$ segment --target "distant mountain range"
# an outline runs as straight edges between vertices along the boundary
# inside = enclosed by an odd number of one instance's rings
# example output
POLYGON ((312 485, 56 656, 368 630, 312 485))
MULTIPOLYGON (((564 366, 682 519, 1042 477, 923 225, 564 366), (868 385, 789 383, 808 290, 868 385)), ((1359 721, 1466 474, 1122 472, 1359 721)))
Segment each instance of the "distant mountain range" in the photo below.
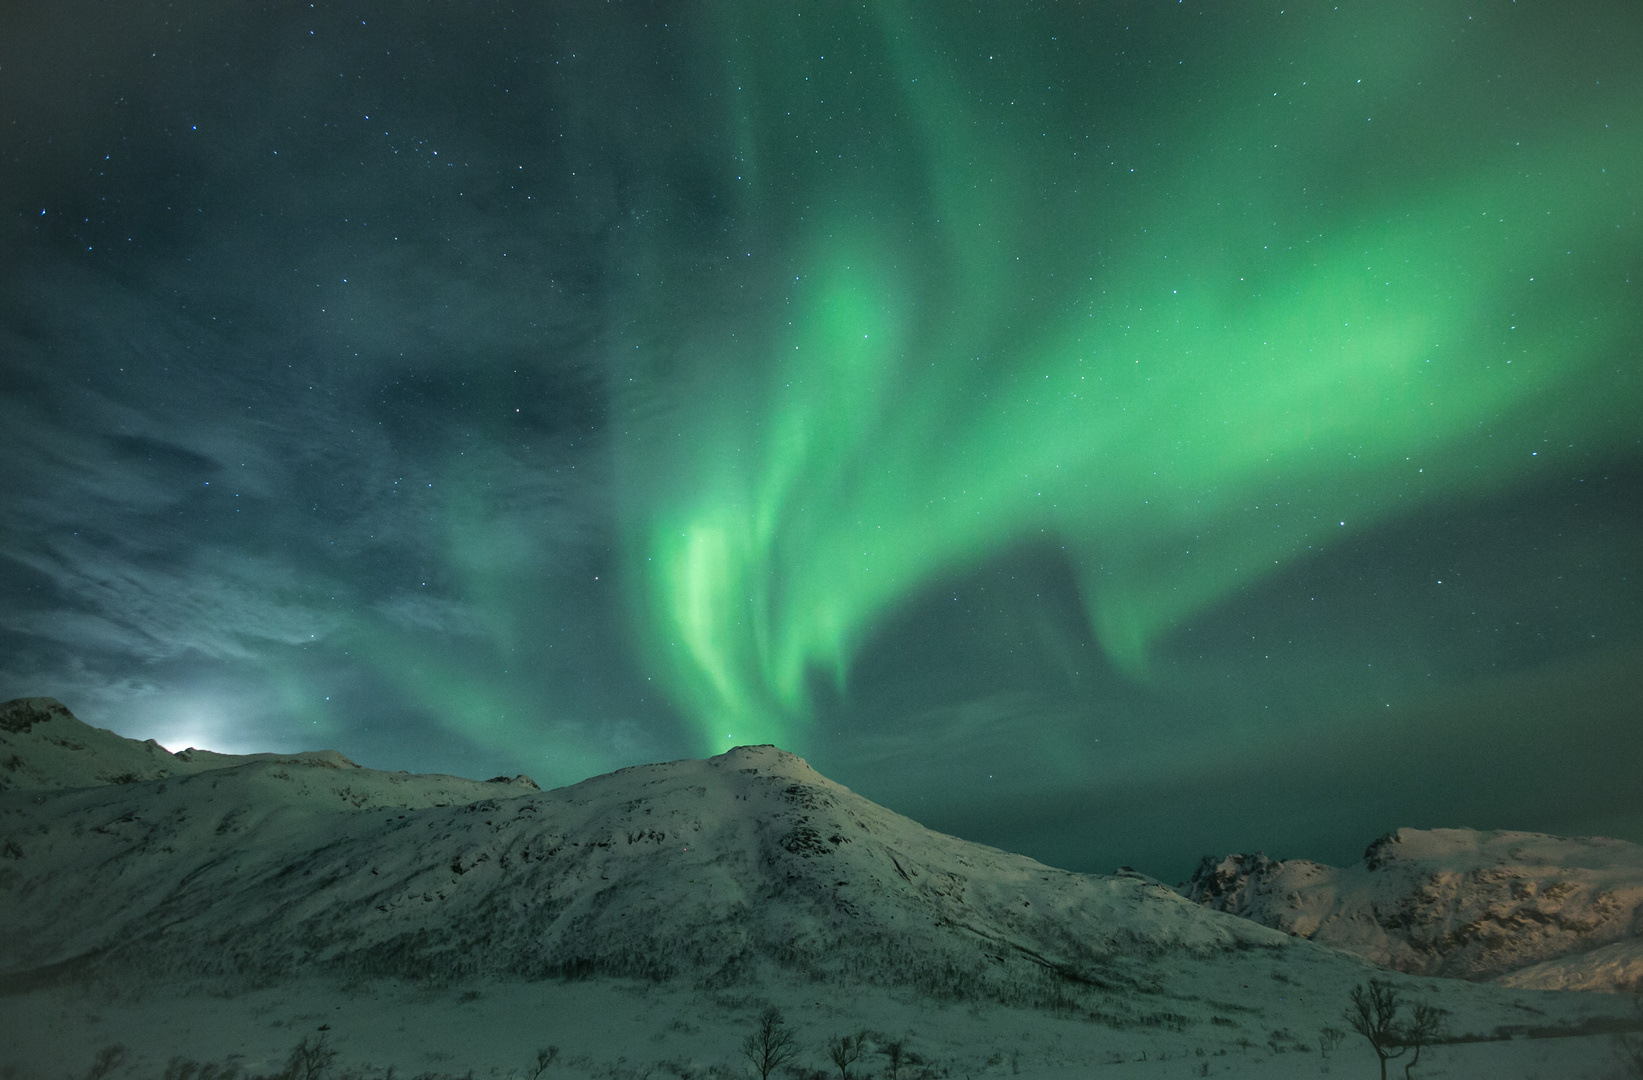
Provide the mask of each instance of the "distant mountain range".
POLYGON ((1300 859, 1272 861, 1263 854, 1206 857, 1184 890, 1189 898, 1211 909, 1236 914, 1277 930, 1358 954, 1377 964, 1407 973, 1492 981, 1526 989, 1575 989, 1643 993, 1643 847, 1616 839, 1559 837, 1527 832, 1399 829, 1371 843, 1360 865, 1338 868, 1300 859))

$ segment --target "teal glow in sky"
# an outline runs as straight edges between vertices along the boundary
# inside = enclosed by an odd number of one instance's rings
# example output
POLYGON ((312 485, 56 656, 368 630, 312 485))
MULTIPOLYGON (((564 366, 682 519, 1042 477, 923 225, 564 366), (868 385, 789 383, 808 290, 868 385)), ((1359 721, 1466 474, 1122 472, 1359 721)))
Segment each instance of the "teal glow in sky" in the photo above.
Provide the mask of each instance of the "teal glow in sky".
POLYGON ((1146 62, 1128 59, 1137 35, 1109 24, 1092 33, 1066 12, 942 23, 918 7, 883 3, 845 20, 754 4, 735 9, 703 56, 735 170, 713 287, 732 299, 675 331, 691 281, 674 268, 634 294, 676 356, 633 366, 663 408, 633 423, 622 439, 641 638, 674 699, 698 724, 703 752, 751 741, 805 747, 815 677, 843 684, 870 624, 941 575, 979 564, 1025 538, 1047 537, 1067 551, 1094 636, 1116 669, 1145 681, 1156 646, 1191 617, 1351 534, 1455 497, 1485 497, 1634 447, 1642 408, 1639 190, 1643 188, 1643 102, 1635 86, 1547 95, 1563 58, 1529 72, 1502 44, 1518 16, 1503 7, 1423 12, 1351 6, 1263 24, 1274 35, 1256 43, 1198 16, 1154 17, 1146 62))

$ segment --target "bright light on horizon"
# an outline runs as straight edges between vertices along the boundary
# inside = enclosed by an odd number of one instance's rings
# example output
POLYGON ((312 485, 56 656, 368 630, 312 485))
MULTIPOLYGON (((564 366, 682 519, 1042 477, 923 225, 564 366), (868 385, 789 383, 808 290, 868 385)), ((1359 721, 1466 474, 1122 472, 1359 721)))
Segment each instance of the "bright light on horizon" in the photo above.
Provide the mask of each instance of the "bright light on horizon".
POLYGON ((189 697, 185 698, 158 698, 145 701, 138 708, 117 719, 110 729, 126 737, 143 740, 152 739, 169 753, 175 754, 187 748, 225 754, 245 754, 273 751, 273 747, 250 741, 258 737, 244 724, 235 722, 234 717, 247 715, 252 711, 243 706, 233 707, 211 697, 189 697))

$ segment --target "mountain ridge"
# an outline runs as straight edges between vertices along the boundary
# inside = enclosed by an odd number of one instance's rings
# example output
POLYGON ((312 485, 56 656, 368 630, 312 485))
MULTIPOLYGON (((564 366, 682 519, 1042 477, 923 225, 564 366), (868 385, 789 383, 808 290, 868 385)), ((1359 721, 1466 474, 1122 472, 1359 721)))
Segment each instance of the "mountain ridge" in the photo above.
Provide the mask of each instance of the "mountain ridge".
POLYGON ((1406 973, 1461 978, 1523 988, 1643 993, 1643 846, 1605 837, 1568 838, 1523 831, 1455 829, 1398 829, 1370 843, 1360 864, 1339 868, 1303 859, 1273 860, 1262 853, 1204 857, 1183 894, 1208 908, 1239 915, 1280 931, 1352 952, 1377 964, 1406 973))
MULTIPOLYGON (((636 766, 545 793, 516 781, 474 782, 377 772, 328 753, 215 759, 210 768, 80 787, 14 789, 0 794, 0 902, 15 933, 0 945, 0 973, 14 984, 113 966, 169 975, 280 977, 319 969, 354 977, 394 976, 439 981, 490 973, 522 978, 593 974, 693 981, 712 988, 760 977, 871 981, 943 993, 1093 1009, 1130 1009, 1121 996, 1159 987, 1146 958, 1171 949, 1206 958, 1255 947, 1286 951, 1291 939, 1248 922, 1211 916, 1150 878, 1083 876, 928 830, 829 781, 792 753, 768 747, 741 747, 707 760, 636 766), (96 910, 84 910, 80 866, 100 868, 96 910)), ((60 736, 77 734, 63 714, 52 714, 60 736)), ((173 764, 146 748, 158 771, 173 764)))

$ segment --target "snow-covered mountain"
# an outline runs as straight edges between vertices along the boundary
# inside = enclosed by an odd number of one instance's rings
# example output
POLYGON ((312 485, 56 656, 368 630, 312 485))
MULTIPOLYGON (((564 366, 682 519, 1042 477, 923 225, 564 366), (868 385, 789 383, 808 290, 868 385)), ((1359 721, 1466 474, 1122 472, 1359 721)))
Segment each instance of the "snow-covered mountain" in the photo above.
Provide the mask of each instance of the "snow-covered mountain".
MULTIPOLYGON (((929 994, 1137 1012, 1160 983, 1152 958, 1165 950, 1204 958, 1251 949, 1291 952, 1291 939, 1246 921, 1217 917, 1148 878, 1082 876, 926 829, 854 794, 775 747, 742 747, 711 759, 631 768, 543 793, 523 779, 485 783, 365 770, 337 753, 209 759, 96 733, 57 706, 34 701, 8 707, 7 736, 34 738, 36 745, 85 756, 84 768, 55 764, 49 776, 123 782, 11 792, 0 805, 0 899, 10 933, 0 940, 0 970, 13 976, 116 965, 163 975, 238 974, 273 976, 310 972, 445 979, 481 974, 521 977, 586 974, 688 979, 713 988, 770 975, 913 986, 929 994)), ((16 771, 33 779, 49 772, 25 764, 16 771)))
POLYGON ((1401 829, 1373 841, 1360 864, 1340 869, 1301 859, 1274 861, 1261 854, 1206 857, 1185 888, 1186 896, 1211 909, 1236 914, 1281 931, 1356 953, 1378 964, 1411 973, 1496 981, 1509 986, 1544 989, 1585 989, 1643 993, 1643 846, 1609 838, 1564 838, 1528 832, 1401 829))
MULTIPOLYGON (((1229 1076, 1310 1076, 1352 987, 1380 973, 1365 960, 1196 903, 1141 875, 1080 875, 932 831, 852 793, 776 747, 740 747, 714 758, 635 767, 545 793, 524 777, 483 781, 368 770, 336 752, 237 756, 167 750, 88 727, 51 699, 21 699, 0 708, 0 993, 0 1065, 40 1076, 83 1070, 95 1045, 131 1046, 125 1076, 157 1075, 173 1054, 212 1054, 250 1069, 275 1069, 300 1032, 334 1038, 355 1076, 376 1078, 462 1060, 502 1077, 552 1042, 587 1076, 638 1077, 640 1059, 685 1078, 733 1067, 748 1024, 768 1002, 782 1005, 815 1068, 830 1038, 869 1028, 917 1047, 931 1074, 1081 1076, 1103 1062, 1179 1063, 1229 1076)), ((1552 1035, 1531 1058, 1468 1040, 1448 1052, 1502 1078, 1607 1053, 1600 1034, 1628 1021, 1622 1003, 1607 995, 1537 993, 1396 975, 1409 1002, 1442 1003, 1454 1033, 1489 1039, 1522 1032, 1552 1035)))

